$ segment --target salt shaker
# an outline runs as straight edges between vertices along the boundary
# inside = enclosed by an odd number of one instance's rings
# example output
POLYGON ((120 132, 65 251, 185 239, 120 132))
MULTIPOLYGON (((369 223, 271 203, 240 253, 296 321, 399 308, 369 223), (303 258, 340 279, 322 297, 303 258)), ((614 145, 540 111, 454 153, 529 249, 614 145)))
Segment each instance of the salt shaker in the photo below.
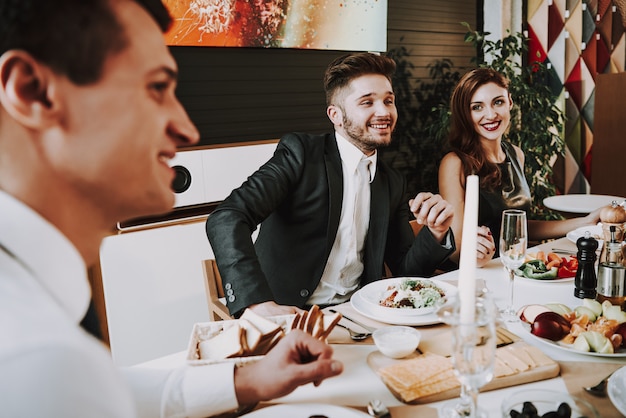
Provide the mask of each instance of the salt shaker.
POLYGON ((595 267, 596 257, 596 251, 598 247, 598 242, 595 238, 591 237, 589 232, 587 231, 584 236, 579 238, 576 243, 578 249, 577 256, 579 263, 577 272, 575 278, 575 285, 574 296, 582 299, 586 298, 595 299, 597 292, 597 279, 595 267))

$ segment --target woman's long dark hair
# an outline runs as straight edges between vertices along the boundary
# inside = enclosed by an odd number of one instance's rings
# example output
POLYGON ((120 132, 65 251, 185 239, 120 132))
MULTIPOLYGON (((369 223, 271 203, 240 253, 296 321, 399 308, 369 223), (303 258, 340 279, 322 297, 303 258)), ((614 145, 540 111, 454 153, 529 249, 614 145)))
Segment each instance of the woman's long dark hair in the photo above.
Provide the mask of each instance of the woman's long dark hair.
POLYGON ((464 175, 477 174, 480 179, 480 186, 488 190, 494 190, 501 183, 501 173, 496 163, 491 162, 487 159, 485 151, 482 147, 471 116, 471 100, 475 92, 482 86, 488 83, 493 83, 508 91, 509 81, 505 76, 490 68, 479 68, 466 73, 460 80, 454 90, 450 101, 451 118, 450 132, 448 142, 450 149, 461 159, 464 175))

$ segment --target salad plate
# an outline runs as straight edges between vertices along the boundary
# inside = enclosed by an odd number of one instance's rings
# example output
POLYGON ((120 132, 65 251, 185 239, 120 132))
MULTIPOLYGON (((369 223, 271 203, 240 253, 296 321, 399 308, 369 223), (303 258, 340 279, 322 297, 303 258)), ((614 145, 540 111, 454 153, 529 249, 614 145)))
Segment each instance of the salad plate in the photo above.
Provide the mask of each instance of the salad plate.
POLYGON ((575 277, 560 278, 546 279, 535 279, 522 276, 516 274, 515 276, 515 280, 518 281, 522 281, 532 283, 539 283, 548 284, 575 282, 575 277))
POLYGON ((609 398, 613 404, 622 414, 626 416, 626 367, 622 367, 613 373, 613 374, 608 381, 607 390, 609 398))
POLYGON ((436 324, 441 322, 436 313, 437 308, 445 302, 446 298, 452 296, 458 292, 456 286, 446 282, 437 280, 420 278, 408 278, 417 280, 430 282, 445 293, 440 303, 426 308, 394 308, 381 306, 379 302, 383 297, 388 288, 397 285, 407 278, 392 278, 378 281, 371 283, 354 293, 351 299, 351 304, 354 309, 361 314, 369 318, 385 323, 396 325, 408 325, 412 326, 436 324))

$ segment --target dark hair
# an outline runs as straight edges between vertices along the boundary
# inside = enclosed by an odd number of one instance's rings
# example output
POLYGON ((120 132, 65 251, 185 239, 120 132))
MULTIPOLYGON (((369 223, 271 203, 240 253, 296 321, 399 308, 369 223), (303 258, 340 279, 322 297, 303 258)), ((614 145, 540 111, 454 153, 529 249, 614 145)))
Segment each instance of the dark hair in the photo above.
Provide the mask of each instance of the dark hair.
MULTIPOLYGON (((124 49, 127 45, 128 41, 112 7, 114 0, 0 0, 0 55, 11 49, 22 49, 60 74, 66 75, 75 84, 88 84, 96 81, 100 78, 104 62, 108 56, 124 49)), ((167 10, 160 0, 134 0, 152 16, 163 31, 167 30, 172 20, 167 10)))
POLYGON ((354 79, 363 75, 370 74, 379 74, 385 76, 390 82, 397 66, 394 60, 386 56, 369 53, 357 53, 342 56, 336 59, 327 67, 324 77, 324 87, 326 94, 327 105, 331 105, 334 99, 336 92, 349 84, 354 79))
POLYGON ((478 138, 471 115, 471 100, 476 91, 482 86, 489 83, 493 83, 509 91, 509 80, 502 74, 490 68, 479 68, 470 71, 461 78, 453 91, 450 102, 451 116, 450 132, 448 142, 451 149, 461 159, 464 175, 477 174, 480 178, 481 186, 491 191, 500 184, 501 174, 498 165, 488 160, 478 138))

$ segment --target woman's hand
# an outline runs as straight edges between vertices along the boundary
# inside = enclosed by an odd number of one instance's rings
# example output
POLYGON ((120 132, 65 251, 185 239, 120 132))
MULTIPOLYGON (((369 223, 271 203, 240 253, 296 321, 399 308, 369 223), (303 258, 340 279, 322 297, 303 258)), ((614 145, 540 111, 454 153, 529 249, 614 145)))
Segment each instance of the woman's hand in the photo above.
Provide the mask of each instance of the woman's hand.
POLYGON ((495 254, 496 246, 491 232, 489 228, 485 226, 481 226, 478 228, 477 239, 477 267, 482 267, 486 264, 492 259, 495 254))

